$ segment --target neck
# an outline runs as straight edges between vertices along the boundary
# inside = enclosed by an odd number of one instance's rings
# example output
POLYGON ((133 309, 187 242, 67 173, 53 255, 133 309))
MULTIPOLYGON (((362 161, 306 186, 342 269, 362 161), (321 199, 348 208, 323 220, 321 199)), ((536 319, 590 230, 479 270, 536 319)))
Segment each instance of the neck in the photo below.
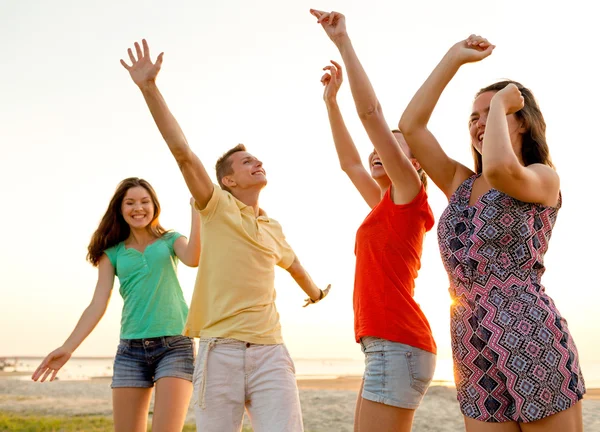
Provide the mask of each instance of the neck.
POLYGON ((376 179, 375 180, 379 186, 381 190, 382 196, 383 196, 391 184, 391 180, 387 176, 383 176, 383 177, 376 179))
POLYGON ((245 204, 253 208, 256 216, 259 216, 260 209, 259 208, 259 197, 261 188, 252 188, 246 189, 236 190, 232 191, 232 195, 239 200, 245 204))
POLYGON ((128 241, 135 244, 140 245, 148 244, 155 239, 153 235, 145 228, 134 228, 130 227, 130 234, 128 238, 128 241))

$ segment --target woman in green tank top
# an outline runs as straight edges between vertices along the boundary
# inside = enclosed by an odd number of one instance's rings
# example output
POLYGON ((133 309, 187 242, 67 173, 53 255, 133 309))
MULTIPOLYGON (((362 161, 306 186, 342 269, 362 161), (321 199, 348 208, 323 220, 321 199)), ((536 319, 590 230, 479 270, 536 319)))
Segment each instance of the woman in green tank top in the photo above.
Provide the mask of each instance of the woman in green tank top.
POLYGON ((166 230, 159 224, 160 207, 155 191, 147 181, 137 178, 127 178, 120 183, 88 247, 88 261, 98 269, 98 280, 93 298, 66 342, 46 357, 31 377, 34 381, 54 380, 58 372, 67 362, 76 348, 86 339, 105 313, 112 291, 115 275, 119 278, 121 295, 124 301, 121 322, 121 338, 115 359, 112 384, 113 392, 113 414, 115 431, 146 432, 148 413, 153 389, 156 384, 156 391, 152 425, 154 431, 182 430, 192 391, 194 353, 193 340, 181 335, 187 316, 188 310, 176 273, 179 260, 191 267, 197 267, 200 254, 200 215, 192 209, 190 241, 178 233, 166 230))

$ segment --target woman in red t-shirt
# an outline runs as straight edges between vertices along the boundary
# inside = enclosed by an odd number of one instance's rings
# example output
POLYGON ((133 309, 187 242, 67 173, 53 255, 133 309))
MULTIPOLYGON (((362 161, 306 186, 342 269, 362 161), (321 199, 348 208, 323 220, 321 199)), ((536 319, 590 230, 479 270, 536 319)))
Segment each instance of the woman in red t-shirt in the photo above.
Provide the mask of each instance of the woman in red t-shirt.
POLYGON ((357 402, 355 417, 355 427, 362 431, 410 431, 415 410, 420 403, 433 377, 436 359, 436 347, 429 324, 414 298, 414 281, 418 274, 424 236, 433 226, 434 221, 425 190, 426 177, 417 160, 413 158, 400 130, 390 131, 382 113, 380 105, 368 79, 353 49, 345 28, 345 20, 342 14, 310 10, 339 50, 347 69, 352 93, 359 116, 375 148, 369 158, 370 175, 361 162, 360 157, 345 125, 336 100, 336 95, 342 81, 342 67, 332 60, 321 80, 325 87, 324 95, 335 144, 341 166, 372 210, 358 229, 355 246, 356 266, 354 293, 355 336, 365 354, 365 374, 357 402))

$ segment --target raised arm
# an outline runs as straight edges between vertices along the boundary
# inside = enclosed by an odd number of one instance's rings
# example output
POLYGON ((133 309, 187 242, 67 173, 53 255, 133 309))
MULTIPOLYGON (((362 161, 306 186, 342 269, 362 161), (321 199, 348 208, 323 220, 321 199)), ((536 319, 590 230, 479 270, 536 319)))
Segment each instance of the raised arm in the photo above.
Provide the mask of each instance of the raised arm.
POLYGON ((125 61, 121 60, 123 67, 128 70, 132 79, 141 91, 157 126, 175 159, 183 175, 189 190, 201 209, 205 207, 212 195, 214 186, 206 170, 198 157, 192 151, 181 128, 173 115, 170 111, 156 84, 156 79, 161 67, 164 53, 159 54, 154 64, 151 59, 148 45, 145 38, 142 42, 143 52, 139 44, 135 42, 136 57, 130 48, 128 53, 132 66, 128 65, 125 61))
POLYGON ((182 236, 177 239, 174 244, 174 249, 177 256, 184 264, 190 267, 198 267, 201 249, 200 234, 200 214, 194 208, 194 198, 190 198, 191 214, 191 226, 189 240, 182 236))
POLYGON ((393 201, 398 204, 409 203, 417 194, 421 186, 421 181, 410 160, 405 155, 386 122, 381 107, 370 82, 356 54, 346 30, 345 18, 342 14, 335 12, 328 13, 321 11, 311 10, 312 14, 317 18, 327 34, 337 47, 345 64, 352 94, 358 114, 367 133, 377 152, 394 187, 393 201))
POLYGON ((511 83, 494 95, 491 101, 483 143, 484 151, 482 155, 483 174, 491 187, 499 190, 521 201, 543 204, 549 206, 556 206, 558 200, 560 183, 558 175, 554 169, 549 166, 540 163, 524 166, 518 158, 512 146, 511 133, 517 135, 526 132, 525 126, 522 122, 509 129, 508 117, 524 107, 524 98, 516 85, 511 83))
POLYGON ((58 372, 71 357, 73 353, 94 329, 104 315, 110 299, 114 282, 114 269, 107 256, 103 255, 100 259, 98 267, 98 280, 92 301, 84 311, 73 331, 63 345, 52 352, 46 357, 32 375, 32 380, 37 381, 40 377, 43 383, 50 375, 50 381, 54 380, 58 372))
POLYGON ((443 91, 461 66, 466 63, 479 61, 490 55, 495 47, 485 39, 475 35, 471 35, 465 40, 459 42, 450 49, 414 96, 402 115, 399 126, 413 154, 432 180, 445 194, 449 198, 463 181, 472 174, 471 170, 448 156, 444 151, 433 134, 428 130, 427 126, 432 113, 443 91))
POLYGON ((320 80, 325 87, 323 97, 327 108, 329 121, 336 150, 341 167, 350 179, 368 205, 372 208, 381 200, 381 190, 362 163, 358 152, 343 119, 337 100, 337 94, 343 79, 342 67, 337 63, 331 60, 332 65, 324 68, 326 72, 320 80))

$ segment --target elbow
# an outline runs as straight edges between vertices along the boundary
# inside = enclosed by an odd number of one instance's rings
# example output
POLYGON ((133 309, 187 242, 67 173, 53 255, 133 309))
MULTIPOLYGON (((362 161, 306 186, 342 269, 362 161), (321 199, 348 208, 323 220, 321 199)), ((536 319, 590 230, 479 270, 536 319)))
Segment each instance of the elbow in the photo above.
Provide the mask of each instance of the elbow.
POLYGON ((415 133, 419 126, 414 120, 414 119, 404 113, 401 118, 397 126, 404 136, 411 135, 415 133))
POLYGON ((381 104, 377 100, 373 103, 369 103, 364 107, 358 107, 357 112, 359 117, 363 123, 367 123, 373 120, 378 118, 383 115, 382 110, 381 104))

